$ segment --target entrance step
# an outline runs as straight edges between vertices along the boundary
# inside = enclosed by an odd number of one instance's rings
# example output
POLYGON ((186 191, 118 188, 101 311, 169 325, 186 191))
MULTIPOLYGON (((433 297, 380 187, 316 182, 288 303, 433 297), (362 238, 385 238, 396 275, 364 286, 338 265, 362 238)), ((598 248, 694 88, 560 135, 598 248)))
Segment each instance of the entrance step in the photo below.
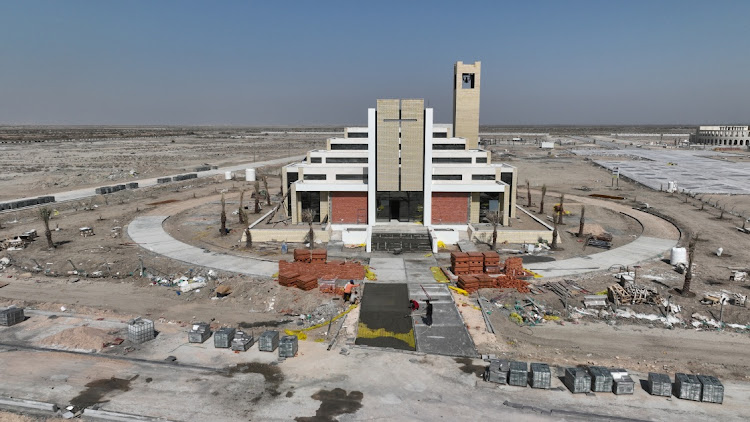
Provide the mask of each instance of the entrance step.
POLYGON ((371 237, 372 251, 388 251, 392 252, 399 249, 404 252, 430 252, 432 249, 432 240, 429 231, 423 227, 416 228, 410 227, 406 230, 402 227, 393 227, 384 226, 373 230, 371 237))

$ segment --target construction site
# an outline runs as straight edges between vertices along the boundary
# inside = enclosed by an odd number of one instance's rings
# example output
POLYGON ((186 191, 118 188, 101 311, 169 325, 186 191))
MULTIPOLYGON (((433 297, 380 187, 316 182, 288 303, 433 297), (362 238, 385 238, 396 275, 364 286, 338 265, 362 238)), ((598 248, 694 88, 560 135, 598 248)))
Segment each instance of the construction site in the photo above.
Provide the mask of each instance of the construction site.
POLYGON ((685 127, 479 127, 480 62, 454 65, 454 122, 433 123, 433 110, 420 99, 381 99, 362 116, 367 126, 341 128, 173 127, 116 128, 0 127, 0 366, 0 420, 37 421, 71 420, 174 421, 296 420, 301 421, 487 419, 627 421, 744 420, 750 395, 750 360, 743 358, 750 343, 750 313, 747 306, 750 265, 750 152, 746 143, 730 149, 684 143, 685 127))

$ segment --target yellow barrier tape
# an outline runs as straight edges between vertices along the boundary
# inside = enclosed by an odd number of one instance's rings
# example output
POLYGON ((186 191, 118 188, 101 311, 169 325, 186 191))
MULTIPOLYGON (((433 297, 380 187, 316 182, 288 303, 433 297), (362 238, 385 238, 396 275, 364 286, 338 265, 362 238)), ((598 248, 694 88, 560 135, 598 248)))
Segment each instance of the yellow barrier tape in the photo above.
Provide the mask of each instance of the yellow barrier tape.
POLYGON ((272 277, 273 278, 278 278, 279 274, 278 272, 277 272, 273 274, 272 277))
POLYGON ((509 315, 509 317, 510 319, 520 325, 521 324, 523 324, 523 320, 521 316, 518 314, 514 312, 509 315))
POLYGON ((543 276, 539 274, 525 268, 524 267, 524 271, 528 272, 532 274, 534 278, 542 278, 543 276))
POLYGON ((294 330, 286 329, 284 330, 287 335, 293 335, 297 336, 300 340, 304 340, 308 337, 304 332, 320 328, 330 323, 334 322, 347 314, 352 310, 358 306, 356 305, 352 305, 345 311, 331 319, 331 320, 302 329, 298 330, 294 330))
POLYGON ((552 321, 556 321, 560 319, 560 317, 552 315, 544 315, 543 318, 545 320, 552 321))
POLYGON ((445 243, 442 241, 438 241, 437 244, 438 248, 443 249, 446 247, 445 243))
POLYGON ((325 339, 323 338, 319 338, 315 339, 315 341, 316 342, 320 343, 325 342, 325 339))
POLYGON ((435 280, 440 283, 449 283, 450 281, 445 275, 441 269, 440 267, 431 267, 430 269, 435 280))
POLYGON ((452 286, 448 286, 450 289, 455 291, 456 292, 465 296, 468 296, 468 292, 465 290, 461 289, 457 287, 452 286))
POLYGON ((476 305, 472 305, 472 309, 473 308, 477 310, 480 310, 481 312, 481 308, 480 307, 476 305))
POLYGON ((434 255, 432 253, 428 253, 423 256, 425 257, 430 257, 434 255))
POLYGON ((376 274, 370 270, 369 266, 364 266, 365 270, 365 278, 372 281, 377 280, 376 274))
POLYGON ((404 342, 412 348, 415 348, 415 338, 413 329, 406 333, 395 333, 381 328, 379 329, 371 329, 364 322, 359 322, 357 337, 360 338, 370 338, 389 337, 397 339, 404 342))
POLYGON ((605 290, 595 293, 595 295, 602 295, 606 296, 608 292, 607 290, 605 290))

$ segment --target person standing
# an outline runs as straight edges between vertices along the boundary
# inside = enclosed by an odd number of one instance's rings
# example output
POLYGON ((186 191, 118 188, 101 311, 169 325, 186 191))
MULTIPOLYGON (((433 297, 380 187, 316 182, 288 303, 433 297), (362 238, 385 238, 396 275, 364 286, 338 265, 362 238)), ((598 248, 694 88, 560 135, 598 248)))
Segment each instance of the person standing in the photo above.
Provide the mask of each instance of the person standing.
POLYGON ((427 326, 431 326, 433 321, 433 306, 429 299, 427 300, 426 301, 426 310, 425 323, 427 326))
POLYGON ((352 293, 352 291, 354 288, 359 286, 359 284, 354 284, 354 280, 350 280, 348 284, 345 285, 344 290, 343 298, 344 302, 348 302, 350 300, 352 293))

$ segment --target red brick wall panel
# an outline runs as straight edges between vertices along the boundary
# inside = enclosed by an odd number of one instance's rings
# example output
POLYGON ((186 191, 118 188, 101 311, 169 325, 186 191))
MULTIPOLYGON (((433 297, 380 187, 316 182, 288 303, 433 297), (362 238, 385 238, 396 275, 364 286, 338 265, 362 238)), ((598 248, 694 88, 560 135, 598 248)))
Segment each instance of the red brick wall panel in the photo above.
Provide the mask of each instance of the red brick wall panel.
POLYGON ((432 224, 467 224, 468 220, 468 193, 464 192, 434 192, 432 195, 432 224))
POLYGON ((367 192, 331 192, 331 217, 330 222, 334 224, 367 224, 367 192))

